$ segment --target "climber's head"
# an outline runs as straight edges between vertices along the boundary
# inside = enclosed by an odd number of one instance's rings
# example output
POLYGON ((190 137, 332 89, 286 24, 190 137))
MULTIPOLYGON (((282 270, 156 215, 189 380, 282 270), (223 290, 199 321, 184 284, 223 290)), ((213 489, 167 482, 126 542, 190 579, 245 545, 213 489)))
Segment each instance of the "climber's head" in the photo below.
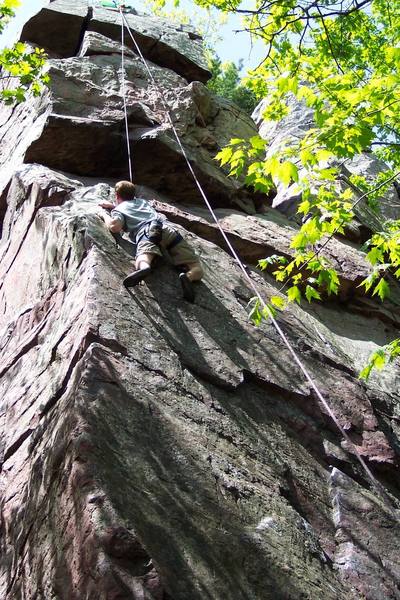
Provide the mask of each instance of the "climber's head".
POLYGON ((119 181, 115 186, 116 200, 117 204, 124 201, 129 200, 133 200, 135 197, 135 186, 132 182, 128 181, 119 181))

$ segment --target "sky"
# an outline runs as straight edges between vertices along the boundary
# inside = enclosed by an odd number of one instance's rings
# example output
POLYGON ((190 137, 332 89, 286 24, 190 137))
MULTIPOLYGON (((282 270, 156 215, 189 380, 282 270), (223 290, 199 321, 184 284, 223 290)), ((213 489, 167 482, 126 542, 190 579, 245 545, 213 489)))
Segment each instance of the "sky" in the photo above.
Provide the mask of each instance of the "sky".
MULTIPOLYGON (((227 61, 231 60, 238 64, 239 59, 243 59, 244 63, 244 69, 257 66, 263 57, 264 49, 261 43, 251 44, 248 33, 236 33, 236 30, 241 28, 239 17, 232 16, 225 25, 220 26, 218 30, 221 38, 220 42, 216 43, 215 48, 222 61, 227 61)), ((0 36, 0 48, 11 45, 18 37, 24 23, 31 16, 40 10, 42 6, 48 3, 44 0, 22 0, 21 6, 17 11, 16 17, 12 20, 4 32, 0 36)), ((190 12, 193 10, 189 0, 181 0, 183 8, 190 12)), ((142 11, 140 7, 143 3, 135 0, 128 3, 142 11)))

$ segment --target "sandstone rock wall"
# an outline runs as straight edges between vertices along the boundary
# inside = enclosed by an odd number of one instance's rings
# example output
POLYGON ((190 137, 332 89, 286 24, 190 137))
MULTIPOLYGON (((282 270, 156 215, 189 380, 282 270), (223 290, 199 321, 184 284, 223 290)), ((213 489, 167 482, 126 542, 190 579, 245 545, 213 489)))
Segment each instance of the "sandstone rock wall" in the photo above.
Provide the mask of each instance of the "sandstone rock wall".
MULTIPOLYGON (((143 284, 129 293, 120 284, 132 261, 107 232, 98 215, 97 202, 111 198, 115 178, 126 177, 118 35, 112 11, 88 20, 84 3, 55 1, 25 26, 24 38, 44 45, 60 57, 51 60, 52 84, 39 100, 14 109, 3 126, 0 267, 1 476, 0 597, 6 600, 177 600, 400 599, 398 454, 400 412, 399 375, 395 365, 364 385, 356 376, 371 351, 399 334, 399 294, 384 307, 358 294, 357 285, 365 273, 361 250, 353 243, 337 239, 329 250, 339 269, 345 289, 340 300, 291 308, 279 315, 279 323, 334 409, 342 424, 388 495, 384 502, 308 386, 271 323, 255 328, 248 320, 246 307, 253 294, 197 195, 170 132, 159 100, 134 52, 127 59, 129 125, 135 175, 141 193, 182 230, 204 261, 206 273, 193 306, 182 300, 177 275, 166 261, 143 284), (52 35, 34 37, 51 27, 82 38, 79 46, 55 47, 52 35)), ((264 215, 256 212, 260 203, 218 169, 211 157, 228 139, 256 131, 254 123, 234 106, 212 96, 193 76, 193 60, 184 70, 153 53, 152 64, 186 148, 226 232, 265 297, 277 293, 273 279, 255 270, 257 259, 276 252, 289 253, 288 238, 297 225, 270 207, 264 215)), ((181 50, 165 35, 168 57, 181 50)), ((143 38, 151 26, 143 25, 143 38)))

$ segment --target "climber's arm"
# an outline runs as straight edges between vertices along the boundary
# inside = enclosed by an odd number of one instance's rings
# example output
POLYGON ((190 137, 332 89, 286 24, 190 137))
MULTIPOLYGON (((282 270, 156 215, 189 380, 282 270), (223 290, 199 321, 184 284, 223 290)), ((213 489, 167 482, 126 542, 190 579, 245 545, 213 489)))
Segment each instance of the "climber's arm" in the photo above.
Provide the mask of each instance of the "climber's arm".
POLYGON ((121 219, 117 217, 113 217, 105 213, 104 217, 104 221, 106 226, 111 233, 118 233, 122 231, 123 229, 123 223, 121 219))

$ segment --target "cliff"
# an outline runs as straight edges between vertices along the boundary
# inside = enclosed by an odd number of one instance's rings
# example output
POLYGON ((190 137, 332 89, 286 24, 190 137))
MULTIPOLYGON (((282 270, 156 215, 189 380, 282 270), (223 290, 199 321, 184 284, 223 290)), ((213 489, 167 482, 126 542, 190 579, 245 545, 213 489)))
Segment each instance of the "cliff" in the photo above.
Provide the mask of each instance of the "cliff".
MULTIPOLYGON (((46 47, 50 55, 51 86, 41 96, 13 109, 2 107, 0 216, 2 228, 0 255, 1 516, 0 595, 5 600, 278 600, 400 599, 399 519, 400 479, 398 474, 400 408, 399 375, 395 365, 362 384, 356 376, 372 350, 399 335, 399 289, 385 306, 361 294, 358 286, 367 271, 357 242, 336 238, 329 251, 344 284, 340 299, 288 308, 277 320, 387 496, 377 491, 300 371, 271 323, 256 328, 249 322, 246 306, 254 293, 231 256, 189 174, 159 96, 130 43, 126 49, 127 105, 134 176, 140 191, 184 233, 201 257, 206 272, 193 305, 183 301, 177 275, 166 261, 141 285, 129 292, 120 283, 131 268, 131 259, 115 242, 98 216, 98 201, 112 199, 115 180, 128 177, 124 133, 119 13, 99 8, 88 11, 86 2, 56 0, 26 23, 21 38, 46 47)), ((257 125, 232 104, 212 95, 204 85, 208 75, 197 34, 136 13, 127 17, 162 91, 185 149, 223 227, 264 298, 277 293, 273 278, 256 270, 257 259, 276 253, 287 253, 296 223, 248 192, 219 169, 212 156, 231 138, 255 134, 257 125)))

